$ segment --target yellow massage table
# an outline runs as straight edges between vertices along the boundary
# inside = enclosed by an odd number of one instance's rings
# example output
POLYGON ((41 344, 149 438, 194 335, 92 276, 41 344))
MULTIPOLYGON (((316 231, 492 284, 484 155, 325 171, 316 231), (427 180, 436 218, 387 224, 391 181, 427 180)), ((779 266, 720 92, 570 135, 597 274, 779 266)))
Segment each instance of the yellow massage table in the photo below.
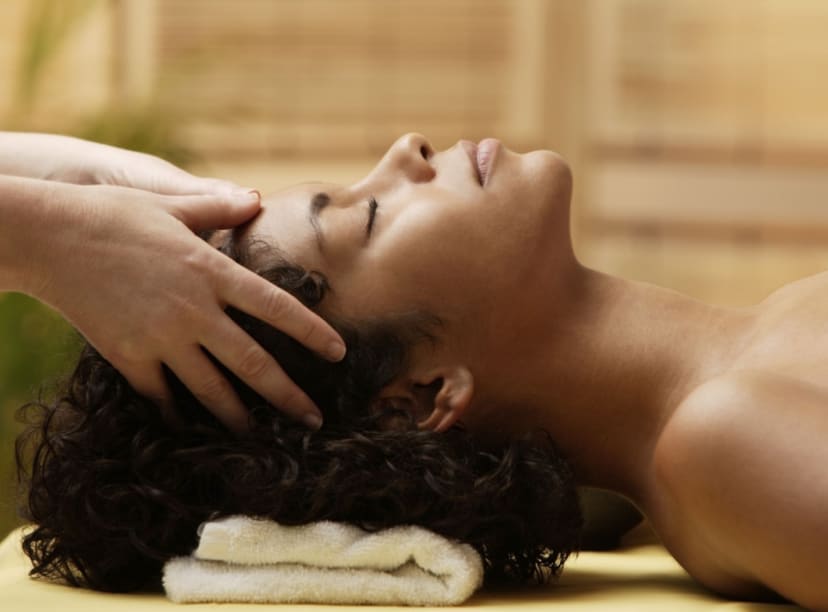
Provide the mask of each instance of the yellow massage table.
MULTIPOLYGON (((628 610, 677 612, 701 610, 758 611, 774 612, 800 609, 795 606, 728 601, 709 593, 693 581, 649 532, 637 529, 638 537, 625 538, 623 548, 610 552, 584 552, 569 559, 560 581, 543 587, 479 592, 460 607, 469 610, 537 610, 605 612, 628 610)), ((130 612, 148 610, 177 610, 185 612, 249 612, 266 609, 308 612, 347 612, 360 608, 352 606, 226 604, 197 604, 179 605, 169 602, 162 593, 120 595, 106 594, 52 584, 28 578, 28 562, 19 547, 20 530, 10 534, 0 545, 0 612, 130 612)), ((434 609, 400 607, 399 610, 434 609)))

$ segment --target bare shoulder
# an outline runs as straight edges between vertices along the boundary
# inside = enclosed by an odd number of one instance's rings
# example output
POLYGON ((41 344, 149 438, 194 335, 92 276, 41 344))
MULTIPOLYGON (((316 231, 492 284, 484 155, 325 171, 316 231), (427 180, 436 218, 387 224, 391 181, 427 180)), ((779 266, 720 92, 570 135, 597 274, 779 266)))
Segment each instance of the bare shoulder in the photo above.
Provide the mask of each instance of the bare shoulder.
POLYGON ((828 609, 828 590, 821 586, 827 571, 828 521, 825 517, 828 501, 828 389, 801 380, 759 370, 743 370, 706 382, 691 393, 676 410, 659 439, 653 459, 657 483, 664 490, 684 527, 674 529, 677 550, 686 555, 686 567, 695 569, 707 585, 727 593, 730 585, 761 584, 809 608, 828 609), (717 568, 707 573, 706 567, 717 568))
MULTIPOLYGON (((768 430, 768 426, 789 421, 800 422, 805 419, 828 427, 828 386, 817 385, 807 379, 759 369, 744 369, 734 371, 708 381, 694 389, 679 405, 664 431, 665 441, 692 441, 694 445, 700 443, 699 436, 712 441, 724 439, 731 440, 743 433, 749 435, 768 430)), ((794 431, 786 429, 774 432, 773 439, 783 442, 792 442, 794 431)), ((764 442, 769 441, 765 435, 764 442)))
POLYGON ((762 304, 773 306, 780 305, 784 306, 790 303, 795 302, 803 298, 810 299, 828 296, 828 270, 797 279, 783 285, 772 292, 763 300, 762 304))

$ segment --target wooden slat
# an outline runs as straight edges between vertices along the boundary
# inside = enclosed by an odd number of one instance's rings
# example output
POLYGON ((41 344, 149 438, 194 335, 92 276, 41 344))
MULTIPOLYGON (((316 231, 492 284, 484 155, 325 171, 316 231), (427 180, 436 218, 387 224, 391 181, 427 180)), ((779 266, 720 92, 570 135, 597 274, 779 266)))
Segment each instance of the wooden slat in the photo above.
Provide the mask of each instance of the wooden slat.
POLYGON ((158 88, 165 106, 184 116, 191 134, 206 137, 205 146, 218 155, 222 147, 260 152, 264 141, 291 142, 331 150, 321 138, 301 135, 320 125, 329 127, 333 137, 369 127, 385 142, 404 131, 437 124, 479 132, 504 123, 509 117, 514 37, 511 27, 514 5, 507 0, 400 0, 381 2, 374 0, 314 0, 309 2, 245 0, 232 3, 215 1, 167 0, 158 3, 159 49, 158 88), (270 135, 251 140, 252 125, 270 135), (240 121, 251 129, 235 130, 240 121), (289 134, 300 132, 298 140, 289 134))
POLYGON ((706 240, 697 237, 686 239, 670 234, 651 233, 647 235, 628 231, 611 233, 591 233, 580 243, 575 245, 576 252, 583 263, 612 274, 642 280, 673 289, 708 302, 732 306, 743 306, 758 303, 772 292, 787 283, 828 270, 828 245, 815 243, 806 244, 735 241, 725 241, 716 236, 706 240))
POLYGON ((781 149, 821 147, 828 150, 828 60, 828 4, 821 0, 669 0, 604 0, 590 3, 593 118, 592 137, 596 143, 635 147, 691 146, 729 148, 781 149))
POLYGON ((828 51, 828 3, 821 0, 800 0, 794 1, 767 0, 767 58, 765 104, 765 138, 768 147, 785 146, 821 147, 828 148, 828 51))
POLYGON ((744 235, 766 239, 804 239, 821 241, 828 245, 828 176, 822 168, 758 167, 752 165, 622 161, 608 160, 592 168, 588 205, 592 218, 599 226, 675 228, 676 232, 701 236, 714 234, 730 237, 744 235))

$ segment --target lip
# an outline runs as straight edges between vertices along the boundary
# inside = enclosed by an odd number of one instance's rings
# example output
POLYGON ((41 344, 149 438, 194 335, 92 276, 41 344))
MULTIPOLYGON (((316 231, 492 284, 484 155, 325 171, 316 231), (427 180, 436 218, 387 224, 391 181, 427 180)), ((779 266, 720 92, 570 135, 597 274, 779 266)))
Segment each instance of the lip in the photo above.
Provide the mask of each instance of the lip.
POLYGON ((480 180, 482 186, 485 188, 497 160, 497 155, 500 149, 501 145, 499 140, 492 138, 486 138, 477 145, 475 162, 480 180))
POLYGON ((468 156, 477 179, 478 183, 482 185, 482 181, 477 163, 478 145, 471 141, 467 140, 460 140, 459 143, 468 156))
POLYGON ((468 140, 462 140, 458 143, 465 151, 469 157, 475 172, 478 181, 481 186, 485 187, 495 163, 497 154, 501 146, 501 142, 493 138, 487 138, 476 144, 468 140))

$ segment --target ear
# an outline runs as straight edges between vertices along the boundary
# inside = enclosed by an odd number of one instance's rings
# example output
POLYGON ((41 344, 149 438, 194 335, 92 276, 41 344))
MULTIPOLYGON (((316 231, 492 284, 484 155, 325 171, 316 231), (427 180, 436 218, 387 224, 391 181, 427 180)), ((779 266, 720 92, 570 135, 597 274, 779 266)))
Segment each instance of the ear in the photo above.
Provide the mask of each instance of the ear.
MULTIPOLYGON (((419 430, 431 429, 437 432, 445 431, 457 423, 469 408, 473 396, 474 386, 473 374, 464 366, 441 366, 395 380, 384 388, 373 402, 373 410, 380 411, 391 409, 391 414, 405 412, 415 419, 420 418, 417 424, 419 430)), ((395 429, 395 420, 388 423, 389 429, 395 429)))
POLYGON ((431 403, 429 416, 423 421, 418 422, 418 429, 428 429, 442 433, 457 423, 467 411, 471 403, 474 390, 474 378, 470 371, 464 366, 444 366, 429 372, 423 381, 419 383, 433 386, 436 390, 431 403))

